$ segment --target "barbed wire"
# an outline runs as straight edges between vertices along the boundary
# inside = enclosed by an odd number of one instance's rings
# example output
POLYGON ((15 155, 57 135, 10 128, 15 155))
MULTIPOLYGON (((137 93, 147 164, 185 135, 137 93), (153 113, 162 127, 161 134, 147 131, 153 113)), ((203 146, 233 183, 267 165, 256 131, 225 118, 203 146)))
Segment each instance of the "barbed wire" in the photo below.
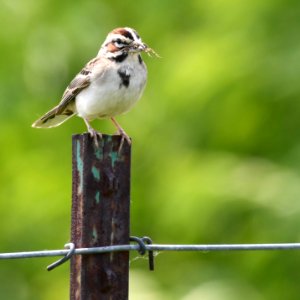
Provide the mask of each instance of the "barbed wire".
POLYGON ((206 252, 237 251, 250 251, 283 250, 300 250, 300 243, 274 243, 252 244, 152 244, 152 240, 147 237, 139 238, 135 237, 131 237, 130 240, 137 243, 136 245, 131 244, 84 248, 75 248, 74 243, 69 243, 64 246, 69 249, 51 250, 27 251, 20 252, 0 253, 0 260, 11 259, 39 258, 44 257, 64 256, 61 259, 48 266, 47 269, 51 270, 70 259, 74 255, 83 255, 130 251, 137 251, 143 255, 147 252, 149 252, 150 271, 155 268, 150 266, 153 265, 153 251, 160 251, 197 252, 208 253, 206 252))
MULTIPOLYGON (((300 250, 300 243, 267 243, 263 244, 201 244, 197 245, 189 244, 146 244, 143 246, 145 251, 182 251, 180 252, 189 251, 207 252, 218 251, 242 251, 275 250, 300 250)), ((22 252, 0 253, 0 260, 9 259, 37 258, 42 257, 65 256, 71 251, 67 249, 61 250, 50 250, 32 251, 22 252)), ((131 251, 140 251, 141 248, 139 244, 135 245, 129 244, 124 245, 116 245, 99 247, 79 248, 74 249, 74 255, 83 255, 114 252, 131 251)))

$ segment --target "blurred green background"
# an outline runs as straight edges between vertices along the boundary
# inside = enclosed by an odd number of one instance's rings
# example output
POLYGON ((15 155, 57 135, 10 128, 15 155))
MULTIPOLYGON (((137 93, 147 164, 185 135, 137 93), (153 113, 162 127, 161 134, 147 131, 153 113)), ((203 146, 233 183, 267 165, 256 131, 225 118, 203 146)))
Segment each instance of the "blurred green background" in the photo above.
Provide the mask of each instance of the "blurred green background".
MULTIPOLYGON (((115 27, 130 26, 138 30, 144 41, 162 55, 161 59, 145 57, 149 72, 148 85, 142 99, 130 113, 117 119, 133 139, 132 176, 132 210, 131 233, 139 236, 148 235, 157 243, 245 243, 298 242, 300 237, 300 43, 299 35, 300 2, 295 0, 231 0, 174 0, 132 1, 86 0, 72 1, 0 0, 0 134, 0 252, 51 249, 59 249, 69 240, 71 195, 71 134, 85 132, 85 124, 78 118, 73 118, 62 126, 51 130, 31 129, 31 123, 58 102, 67 84, 86 62, 96 54, 107 33, 115 27)), ((130 265, 130 299, 159 300, 163 299, 248 300, 299 299, 299 251, 274 252, 195 253, 160 253, 156 258, 156 272, 148 272, 147 262, 133 253, 130 265)), ((36 300, 69 299, 69 265, 64 265, 49 274, 44 267, 52 262, 52 258, 0 262, 0 300, 36 300)), ((109 121, 95 121, 93 125, 102 132, 113 133, 114 129, 109 121)))

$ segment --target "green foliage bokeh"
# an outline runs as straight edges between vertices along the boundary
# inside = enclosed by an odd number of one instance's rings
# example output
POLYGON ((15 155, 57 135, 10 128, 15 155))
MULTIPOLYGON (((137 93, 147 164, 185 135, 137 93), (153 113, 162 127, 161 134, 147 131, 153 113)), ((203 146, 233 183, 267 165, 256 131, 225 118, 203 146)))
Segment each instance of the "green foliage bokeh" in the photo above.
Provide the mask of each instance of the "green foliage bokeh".
MULTIPOLYGON (((299 241, 300 209, 300 41, 299 36, 300 2, 293 0, 239 1, 235 0, 139 1, 102 0, 68 1, 0 0, 0 65, 0 165, 0 252, 48 249, 59 249, 69 240, 71 195, 71 134, 85 131, 84 123, 75 117, 60 127, 50 130, 37 130, 30 127, 31 123, 59 101, 64 88, 85 63, 96 54, 107 33, 117 26, 131 26, 138 30, 144 41, 157 51, 162 58, 156 59, 144 56, 149 72, 148 85, 142 99, 132 111, 118 119, 133 139, 132 176, 132 210, 131 233, 139 236, 148 235, 158 243, 184 243, 188 244, 294 242, 299 241)), ((165 299, 248 300, 299 299, 299 252, 281 252, 215 253, 159 253, 156 258, 156 272, 147 272, 147 263, 133 252, 130 264, 130 299, 165 299)), ((27 300, 68 299, 69 269, 67 264, 48 274, 43 268, 54 260, 45 258, 17 261, 0 261, 0 299, 27 300)), ((114 129, 108 121, 95 121, 94 125, 102 132, 113 133, 114 129)))

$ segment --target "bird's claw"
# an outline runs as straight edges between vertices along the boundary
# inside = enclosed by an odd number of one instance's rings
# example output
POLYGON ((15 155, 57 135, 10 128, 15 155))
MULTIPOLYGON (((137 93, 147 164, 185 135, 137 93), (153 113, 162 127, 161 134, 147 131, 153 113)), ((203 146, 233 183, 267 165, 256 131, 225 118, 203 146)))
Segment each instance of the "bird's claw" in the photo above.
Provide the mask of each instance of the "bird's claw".
POLYGON ((116 134, 120 136, 121 136, 121 140, 120 145, 118 149, 118 153, 121 153, 122 148, 124 144, 125 139, 128 144, 129 145, 133 144, 132 143, 130 138, 126 133, 124 130, 120 129, 119 128, 116 134))
POLYGON ((102 139, 102 134, 94 129, 93 128, 89 128, 89 132, 91 137, 94 141, 96 147, 100 147, 99 146, 98 138, 102 139))
POLYGON ((124 130, 119 130, 119 135, 122 137, 121 142, 122 145, 125 139, 127 141, 130 146, 132 142, 131 141, 130 137, 128 136, 124 130))

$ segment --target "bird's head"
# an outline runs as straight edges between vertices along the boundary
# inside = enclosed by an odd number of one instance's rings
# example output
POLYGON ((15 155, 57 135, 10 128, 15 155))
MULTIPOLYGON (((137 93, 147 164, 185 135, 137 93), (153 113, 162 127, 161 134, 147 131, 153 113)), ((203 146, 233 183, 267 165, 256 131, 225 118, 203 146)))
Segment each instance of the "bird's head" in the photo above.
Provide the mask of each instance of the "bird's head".
POLYGON ((144 43, 139 35, 136 30, 128 27, 121 28, 117 28, 111 31, 107 36, 99 51, 99 55, 102 55, 108 58, 115 58, 126 55, 131 54, 138 54, 141 52, 151 53, 155 54, 155 52, 144 43))

